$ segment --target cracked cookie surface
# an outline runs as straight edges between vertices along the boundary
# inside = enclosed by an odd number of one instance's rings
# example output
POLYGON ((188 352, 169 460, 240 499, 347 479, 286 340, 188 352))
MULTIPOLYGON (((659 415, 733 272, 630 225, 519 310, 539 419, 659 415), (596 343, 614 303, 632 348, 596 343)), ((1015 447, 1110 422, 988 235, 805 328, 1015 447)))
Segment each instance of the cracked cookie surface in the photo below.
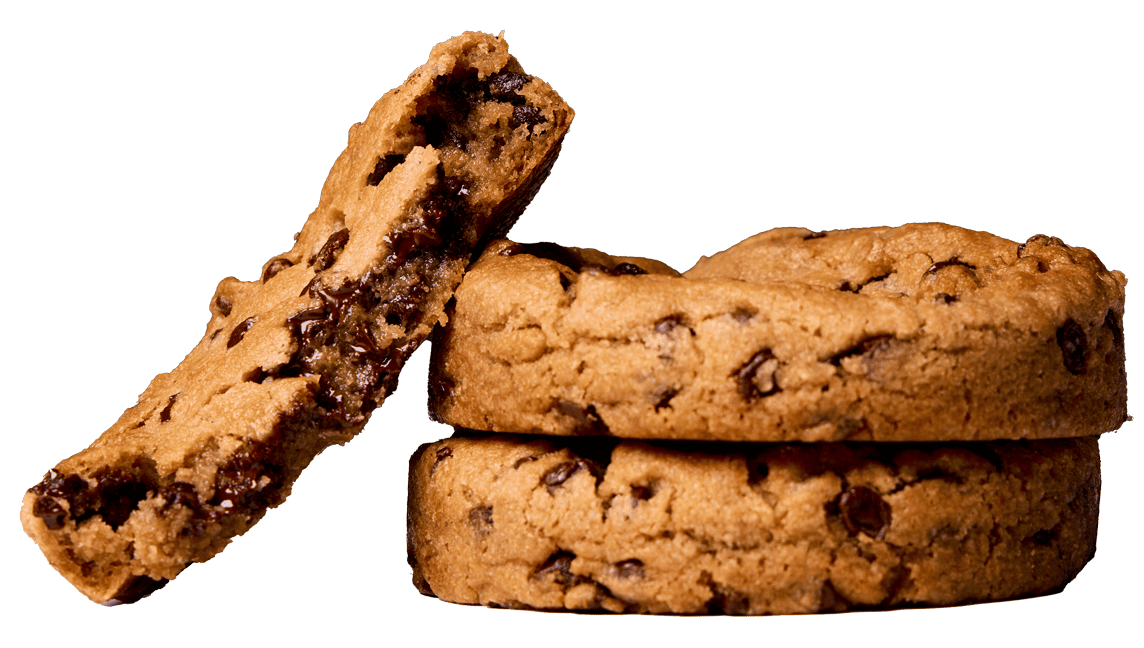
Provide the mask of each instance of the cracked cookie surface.
POLYGON ((452 438, 422 446, 411 459, 408 524, 409 558, 417 588, 424 594, 455 603, 535 609, 687 614, 778 614, 965 604, 1047 594, 1061 590, 1094 555, 1100 487, 1097 438, 940 444, 733 444, 625 441, 602 438, 559 439, 460 432, 452 438))
POLYGON ((447 329, 435 333, 430 392, 430 414, 450 425, 501 432, 562 435, 607 434, 625 438, 769 441, 927 441, 1055 438, 1098 434, 1118 428, 1127 418, 1123 322, 1125 277, 1105 268, 1093 253, 1041 235, 1019 244, 992 235, 941 224, 916 224, 899 227, 817 232, 792 227, 765 232, 700 262, 681 276, 661 264, 544 244, 493 243, 460 286, 447 329))
POLYGON ((210 304, 211 317, 203 338, 174 371, 157 376, 132 408, 87 449, 61 462, 24 496, 21 518, 26 532, 38 543, 53 566, 87 596, 96 602, 130 602, 161 586, 191 563, 207 560, 285 499, 300 471, 325 447, 349 441, 397 384, 398 371, 444 314, 444 309, 474 252, 512 225, 550 172, 574 113, 546 82, 525 73, 500 37, 468 33, 435 46, 427 63, 374 105, 366 120, 350 128, 348 146, 333 165, 316 209, 306 221, 292 249, 266 262, 257 281, 222 280, 210 304))

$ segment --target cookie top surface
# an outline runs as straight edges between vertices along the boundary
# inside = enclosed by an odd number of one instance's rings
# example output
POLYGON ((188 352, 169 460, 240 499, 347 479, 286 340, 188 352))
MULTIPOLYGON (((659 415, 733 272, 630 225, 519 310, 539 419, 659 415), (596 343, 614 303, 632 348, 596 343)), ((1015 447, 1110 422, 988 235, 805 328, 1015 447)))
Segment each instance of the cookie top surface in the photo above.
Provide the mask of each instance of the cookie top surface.
POLYGON ((416 585, 425 593, 458 603, 549 609, 604 609, 612 612, 762 614, 815 612, 981 602, 1050 593, 1064 586, 1094 554, 1100 485, 1099 456, 1096 437, 1026 442, 1009 441, 950 444, 755 444, 651 442, 597 438, 562 439, 503 435, 484 437, 456 436, 421 448, 411 461, 408 547, 416 585))
POLYGON ((458 290, 449 326, 435 339, 430 414, 453 425, 500 432, 559 434, 611 434, 619 437, 757 441, 908 440, 928 441, 1081 436, 1115 430, 1126 418, 1123 328, 1124 275, 1106 269, 1091 251, 1038 235, 1023 244, 939 223, 818 233, 792 227, 765 232, 701 261, 682 275, 643 260, 645 274, 608 271, 605 262, 578 271, 553 254, 530 254, 527 247, 500 241, 489 248, 458 290))

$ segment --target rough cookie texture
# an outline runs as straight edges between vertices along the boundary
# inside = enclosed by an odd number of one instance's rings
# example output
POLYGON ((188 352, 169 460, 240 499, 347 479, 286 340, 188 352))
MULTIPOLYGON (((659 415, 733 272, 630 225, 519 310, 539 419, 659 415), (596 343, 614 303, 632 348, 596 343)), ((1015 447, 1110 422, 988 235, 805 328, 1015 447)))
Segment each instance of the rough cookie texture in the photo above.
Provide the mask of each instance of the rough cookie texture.
POLYGON ((551 244, 524 246, 500 240, 491 245, 460 286, 448 328, 434 335, 430 413, 447 424, 491 431, 563 435, 609 434, 625 438, 772 441, 923 441, 1055 438, 1098 434, 1118 428, 1127 417, 1123 319, 1125 277, 1105 268, 1092 252, 1040 235, 1021 245, 992 235, 940 224, 919 224, 821 233, 791 228, 765 232, 700 262, 681 277, 658 263, 597 255, 591 263, 551 244))
POLYGON ((574 113, 546 83, 525 73, 499 37, 468 33, 434 47, 428 62, 376 103, 365 122, 351 127, 348 146, 331 169, 316 210, 308 217, 291 250, 266 262, 258 281, 222 280, 211 303, 211 317, 203 339, 173 372, 157 376, 132 408, 88 449, 62 462, 25 495, 20 518, 55 568, 95 602, 131 601, 156 589, 191 563, 208 559, 285 498, 300 471, 325 447, 346 442, 362 428, 371 413, 397 385, 398 370, 443 316, 444 308, 471 257, 489 238, 503 235, 521 213, 549 172, 574 113))
POLYGON ((942 606, 1041 595, 1061 590, 1094 555, 1100 486, 1097 438, 945 444, 713 444, 623 441, 601 438, 552 440, 506 435, 481 438, 455 437, 421 447, 411 460, 408 524, 409 558, 418 590, 450 602, 519 608, 691 614, 783 614, 910 606, 942 606))

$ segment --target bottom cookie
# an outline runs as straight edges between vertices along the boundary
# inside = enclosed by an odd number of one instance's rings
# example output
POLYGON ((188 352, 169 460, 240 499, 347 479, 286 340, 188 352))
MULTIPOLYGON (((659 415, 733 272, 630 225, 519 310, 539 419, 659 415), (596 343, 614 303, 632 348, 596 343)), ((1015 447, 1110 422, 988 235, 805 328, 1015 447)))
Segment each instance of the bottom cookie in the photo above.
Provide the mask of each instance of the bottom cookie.
POLYGON ((1060 591, 1095 554, 1100 484, 1098 438, 945 444, 703 444, 630 442, 604 438, 559 439, 458 433, 454 437, 421 447, 411 459, 408 518, 408 548, 415 586, 424 594, 457 603, 528 609, 680 614, 784 614, 921 606, 944 606, 1036 596, 1060 591))

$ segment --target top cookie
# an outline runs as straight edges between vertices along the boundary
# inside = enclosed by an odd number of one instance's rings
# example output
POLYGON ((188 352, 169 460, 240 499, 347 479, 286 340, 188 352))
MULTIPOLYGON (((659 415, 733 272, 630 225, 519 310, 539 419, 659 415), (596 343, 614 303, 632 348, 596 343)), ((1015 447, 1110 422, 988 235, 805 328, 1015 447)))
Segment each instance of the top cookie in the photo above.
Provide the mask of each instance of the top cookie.
POLYGON ((448 327, 435 335, 430 392, 430 415, 444 423, 490 431, 567 435, 604 433, 627 438, 769 441, 928 441, 1056 438, 1097 434, 1117 429, 1127 417, 1122 323, 1125 276, 1106 269, 1092 252, 1040 234, 1021 245, 992 235, 941 224, 917 224, 821 233, 791 227, 762 233, 696 264, 681 277, 659 264, 598 256, 589 264, 573 250, 556 255, 557 245, 523 246, 500 240, 489 247, 458 289, 448 327))

